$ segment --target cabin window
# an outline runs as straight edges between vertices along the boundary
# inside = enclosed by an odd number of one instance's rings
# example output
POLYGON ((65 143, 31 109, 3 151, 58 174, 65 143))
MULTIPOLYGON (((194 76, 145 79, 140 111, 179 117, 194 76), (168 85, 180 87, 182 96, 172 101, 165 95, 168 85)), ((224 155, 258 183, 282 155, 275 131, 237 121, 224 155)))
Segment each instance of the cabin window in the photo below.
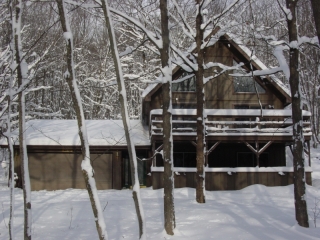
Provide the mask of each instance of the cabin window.
MULTIPOLYGON (((255 105, 241 104, 243 105, 238 104, 233 106, 235 107, 233 108, 238 109, 261 109, 261 107, 259 105, 255 105)), ((266 109, 266 106, 262 105, 262 110, 263 109, 266 109)))
POLYGON ((172 103, 172 108, 175 109, 196 109, 196 104, 194 103, 172 103))
POLYGON ((174 162, 174 167, 196 167, 196 153, 194 152, 177 152, 173 154, 174 162))
POLYGON ((254 167, 254 154, 251 152, 238 152, 237 155, 237 167, 254 167))
MULTIPOLYGON (((257 88, 257 92, 260 93, 265 93, 265 89, 261 86, 250 76, 246 76, 242 77, 238 76, 233 76, 233 81, 234 89, 235 93, 256 93, 255 87, 257 88)), ((233 74, 245 74, 247 73, 244 69, 242 70, 235 70, 234 69, 233 74)), ((233 64, 234 66, 238 64, 238 63, 234 61, 233 64)))
POLYGON ((196 83, 194 74, 189 74, 191 73, 184 72, 180 77, 172 82, 172 91, 175 92, 192 92, 196 91, 196 83))
MULTIPOLYGON (((252 152, 238 152, 237 155, 237 167, 255 167, 257 166, 257 162, 256 155, 252 152)), ((259 163, 260 167, 268 167, 269 165, 268 158, 269 160, 269 155, 267 152, 265 153, 260 154, 259 159, 259 163)))
MULTIPOLYGON (((173 147, 173 153, 174 167, 196 167, 196 148, 189 141, 186 141, 182 142, 174 142, 173 147)), ((158 154, 156 156, 156 166, 163 166, 163 162, 162 155, 158 154)))

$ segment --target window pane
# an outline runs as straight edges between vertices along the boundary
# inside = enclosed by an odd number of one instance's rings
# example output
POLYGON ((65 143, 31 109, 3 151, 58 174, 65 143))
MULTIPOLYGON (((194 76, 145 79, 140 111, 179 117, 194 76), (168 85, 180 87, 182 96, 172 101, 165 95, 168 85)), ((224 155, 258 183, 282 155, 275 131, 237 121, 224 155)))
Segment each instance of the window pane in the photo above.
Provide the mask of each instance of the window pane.
POLYGON ((265 91, 258 83, 253 81, 251 77, 234 77, 233 81, 234 83, 234 89, 236 93, 244 92, 255 93, 255 87, 254 85, 255 83, 258 93, 265 93, 265 91))
POLYGON ((196 89, 195 81, 195 77, 193 74, 193 76, 186 72, 182 74, 176 81, 180 80, 184 78, 186 78, 185 80, 177 83, 176 84, 173 80, 172 87, 172 91, 175 92, 191 91, 195 91, 196 89), (190 77, 187 76, 190 75, 190 77))
POLYGON ((237 155, 237 166, 240 167, 254 167, 254 154, 249 152, 238 152, 237 155))
POLYGON ((183 153, 175 153, 173 154, 174 162, 174 167, 184 167, 184 164, 183 153))
MULTIPOLYGON (((237 93, 242 93, 240 92, 247 93, 254 93, 256 92, 255 87, 256 86, 258 93, 265 93, 265 90, 251 77, 245 76, 247 77, 236 77, 234 76, 233 78, 234 90, 237 93)), ((235 70, 232 72, 236 74, 237 73, 244 74, 247 72, 243 69, 241 70, 235 70)), ((237 61, 233 61, 233 66, 237 65, 237 61)))

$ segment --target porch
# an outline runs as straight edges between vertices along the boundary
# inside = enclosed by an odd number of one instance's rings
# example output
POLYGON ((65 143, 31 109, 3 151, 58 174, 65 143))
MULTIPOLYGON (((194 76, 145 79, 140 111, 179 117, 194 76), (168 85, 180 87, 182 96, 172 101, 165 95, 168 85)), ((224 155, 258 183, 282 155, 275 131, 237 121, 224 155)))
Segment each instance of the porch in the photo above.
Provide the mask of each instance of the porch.
MULTIPOLYGON (((288 163, 288 149, 291 149, 292 141, 292 127, 291 110, 257 109, 205 109, 206 153, 205 181, 207 190, 237 190, 253 184, 262 184, 268 186, 281 186, 293 183, 293 169, 292 164, 288 163)), ((196 109, 172 109, 172 128, 174 147, 174 157, 175 187, 195 187, 196 161, 196 109)), ((150 135, 152 146, 152 150, 154 154, 162 150, 162 109, 155 109, 150 112, 150 135)), ((311 185, 310 146, 311 131, 310 126, 310 113, 303 110, 303 129, 305 141, 306 165, 306 182, 311 185)), ((160 156, 153 158, 152 169, 152 184, 154 189, 163 187, 162 178, 164 174, 160 156)))

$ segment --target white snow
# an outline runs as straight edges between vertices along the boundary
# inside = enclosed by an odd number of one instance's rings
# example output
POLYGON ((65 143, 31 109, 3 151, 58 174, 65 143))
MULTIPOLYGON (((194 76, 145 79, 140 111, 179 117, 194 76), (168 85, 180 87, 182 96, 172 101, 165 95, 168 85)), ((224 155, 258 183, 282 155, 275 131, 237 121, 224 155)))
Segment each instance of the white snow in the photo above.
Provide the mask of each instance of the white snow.
MULTIPOLYGON (((313 211, 315 199, 320 199, 320 149, 311 149, 312 169, 312 178, 313 186, 307 186, 307 197, 310 229, 306 229, 298 226, 295 219, 293 192, 293 185, 281 187, 266 187, 262 185, 255 185, 236 191, 206 191, 206 204, 197 204, 195 200, 195 189, 187 188, 175 189, 175 205, 177 229, 174 236, 168 236, 163 233, 163 190, 141 189, 141 193, 146 217, 147 231, 147 239, 161 240, 166 239, 181 240, 234 239, 244 239, 248 240, 263 239, 289 239, 293 240, 308 239, 320 239, 319 218, 315 229, 313 222, 313 211)), ((56 191, 32 191, 32 203, 33 219, 32 238, 36 240, 75 239, 98 239, 89 199, 86 190, 68 189, 56 191)), ((103 213, 106 222, 109 239, 138 239, 138 228, 131 190, 100 190, 98 194, 102 204, 103 213)), ((0 239, 9 239, 7 226, 9 221, 10 191, 7 185, 3 169, 0 167, 0 200, 2 211, 0 218, 0 239)), ((15 189, 15 219, 14 224, 15 239, 23 239, 23 199, 21 189, 15 189)), ((276 168, 279 173, 287 171, 284 169, 276 168)), ((232 169, 230 175, 236 170, 232 169)))
MULTIPOLYGON (((286 73, 287 69, 284 62, 282 60, 278 63, 280 64, 279 68, 276 69, 278 70, 272 69, 270 69, 258 59, 255 55, 251 57, 251 50, 244 45, 236 36, 231 33, 227 32, 229 33, 225 34, 227 37, 235 42, 247 56, 248 60, 249 58, 251 59, 258 65, 261 70, 256 70, 254 75, 266 75, 271 74, 269 76, 273 82, 277 85, 285 92, 290 96, 291 96, 290 90, 286 87, 284 83, 274 75, 272 74, 280 70, 284 71, 286 73)), ((278 58, 280 55, 279 50, 278 53, 278 58)))
MULTIPOLYGON (((260 239, 289 239, 293 240, 320 239, 319 218, 317 223, 318 227, 314 227, 312 217, 312 210, 316 198, 320 198, 320 150, 312 151, 313 179, 313 186, 307 186, 307 195, 310 229, 304 228, 298 226, 295 219, 293 192, 293 185, 282 187, 266 187, 262 185, 255 185, 236 191, 206 191, 206 204, 198 204, 195 200, 195 189, 187 188, 175 189, 175 206, 177 228, 173 237, 163 233, 163 190, 141 189, 142 199, 146 216, 147 232, 147 239, 161 240, 165 239, 180 240, 237 239, 255 240, 260 239)), ((32 232, 34 240, 77 239, 98 239, 89 199, 86 190, 69 189, 56 191, 32 191, 33 225, 32 232)), ((102 190, 97 192, 101 201, 109 239, 138 239, 138 225, 131 190, 102 190)), ((0 239, 9 239, 7 226, 9 218, 9 190, 6 185, 2 170, 0 170, 0 201, 2 205, 2 212, 0 219, 0 239)), ((22 192, 19 188, 15 190, 15 221, 14 230, 16 239, 23 239, 23 215, 22 192)))
MULTIPOLYGON (((80 146, 80 140, 78 134, 77 120, 32 120, 26 123, 26 145, 45 145, 58 146, 60 145, 69 146, 73 145, 80 146)), ((88 141, 90 146, 108 146, 119 145, 121 146, 126 145, 125 137, 122 120, 86 120, 85 124, 87 128, 88 136, 88 141)), ((138 146, 146 146, 150 145, 149 134, 148 129, 142 125, 141 120, 131 120, 130 124, 132 128, 131 133, 134 144, 138 146)), ((15 145, 18 145, 17 138, 17 132, 13 132, 12 135, 15 145)), ((7 145, 7 144, 5 139, 0 139, 0 145, 7 145)))
POLYGON ((159 83, 153 83, 149 85, 148 86, 142 93, 142 98, 146 97, 158 84, 159 83))
MULTIPOLYGON (((270 79, 271 83, 275 84, 287 94, 291 96, 290 90, 286 87, 284 83, 273 74, 282 70, 288 79, 289 76, 289 69, 287 64, 283 55, 283 51, 285 47, 281 46, 276 46, 274 53, 278 60, 280 66, 275 68, 269 68, 258 59, 255 55, 251 57, 251 50, 246 47, 236 36, 231 33, 226 33, 221 31, 220 36, 225 35, 229 40, 234 41, 243 52, 244 56, 245 56, 249 59, 251 59, 257 64, 260 69, 253 72, 254 76, 264 76, 268 75, 270 79)), ((188 72, 197 71, 197 65, 192 63, 187 56, 191 56, 187 54, 184 54, 177 49, 172 45, 173 51, 179 52, 179 56, 182 57, 184 62, 187 62, 189 67, 187 68, 180 64, 181 68, 188 72), (188 68, 192 66, 192 69, 188 68)), ((149 94, 158 84, 154 82, 154 84, 149 85, 142 95, 143 98, 149 94)), ((205 42, 202 47, 206 46, 210 46, 216 43, 217 39, 212 37, 209 43, 205 42)), ((220 73, 224 73, 225 71, 233 69, 235 67, 230 67, 224 66, 220 64, 223 70, 220 73)), ((314 43, 313 37, 312 39, 301 39, 301 44, 305 42, 309 42, 314 43)), ((205 83, 213 78, 218 76, 219 74, 216 74, 217 76, 210 76, 204 79, 204 83, 205 83)), ((188 52, 191 52, 195 49, 195 45, 190 45, 188 52)), ((251 76, 251 73, 248 74, 251 76)))

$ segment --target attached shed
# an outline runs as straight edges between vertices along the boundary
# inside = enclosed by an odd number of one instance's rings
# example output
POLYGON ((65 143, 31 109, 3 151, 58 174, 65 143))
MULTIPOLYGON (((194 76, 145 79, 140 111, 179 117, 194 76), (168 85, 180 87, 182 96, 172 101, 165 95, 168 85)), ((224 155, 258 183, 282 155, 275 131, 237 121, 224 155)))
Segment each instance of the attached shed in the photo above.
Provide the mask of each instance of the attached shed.
MULTIPOLYGON (((81 155, 80 140, 78 136, 77 120, 33 120, 26 123, 26 140, 29 162, 29 167, 32 190, 54 190, 72 188, 85 188, 85 183, 82 175, 81 166, 82 157, 81 155)), ((93 166, 95 179, 98 189, 121 189, 125 187, 130 187, 131 180, 127 148, 122 121, 120 120, 87 120, 86 124, 88 132, 89 142, 91 154, 91 162, 93 166)), ((149 132, 138 120, 131 120, 131 132, 137 151, 138 156, 142 157, 148 157, 150 147, 149 132)), ((140 183, 146 186, 147 182, 147 167, 145 162, 138 162, 140 183)), ((17 145, 15 145, 15 171, 20 177, 20 159, 17 145)), ((1 146, 7 145, 2 139, 1 146)), ((22 185, 18 178, 17 186, 22 185)))

